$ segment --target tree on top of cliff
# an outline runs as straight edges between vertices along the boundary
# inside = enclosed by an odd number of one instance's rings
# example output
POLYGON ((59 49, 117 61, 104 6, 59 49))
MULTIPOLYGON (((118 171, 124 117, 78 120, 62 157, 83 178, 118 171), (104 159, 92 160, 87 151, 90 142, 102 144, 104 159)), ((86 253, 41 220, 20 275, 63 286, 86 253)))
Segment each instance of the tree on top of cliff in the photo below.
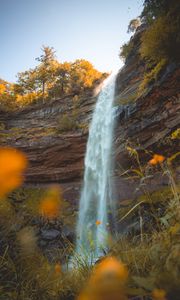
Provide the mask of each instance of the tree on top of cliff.
MULTIPOLYGON (((138 31, 140 32, 139 39, 140 44, 139 49, 139 59, 142 60, 146 67, 146 71, 144 73, 144 77, 141 84, 139 88, 140 94, 145 90, 150 83, 157 80, 162 72, 166 68, 167 64, 174 63, 178 63, 180 60, 180 54, 179 50, 180 46, 180 2, 175 0, 144 0, 144 8, 140 16, 140 20, 142 23, 142 30, 138 31)), ((137 46, 137 34, 135 39, 133 36, 128 42, 121 46, 120 51, 120 57, 125 61, 130 57, 133 52, 134 46, 137 46)), ((135 20, 132 20, 129 25, 128 31, 134 31, 135 20)))
POLYGON ((81 92, 83 90, 87 88, 91 88, 94 82, 102 77, 102 73, 96 70, 90 62, 86 60, 82 59, 77 59, 71 66, 71 73, 72 87, 72 91, 78 92, 77 91, 81 92))
POLYGON ((59 94, 66 94, 70 92, 71 88, 70 81, 70 77, 71 63, 67 62, 63 62, 65 63, 59 63, 56 70, 56 79, 54 83, 50 89, 49 88, 49 92, 55 96, 59 94))
MULTIPOLYGON (((62 96, 69 94, 74 94, 78 95, 83 93, 86 90, 92 89, 97 82, 107 76, 107 74, 103 74, 95 69, 93 65, 88 61, 83 59, 79 59, 73 62, 58 62, 55 56, 55 52, 53 47, 43 46, 42 49, 42 54, 36 60, 40 63, 34 68, 32 68, 23 72, 18 73, 18 78, 17 83, 13 84, 5 83, 4 81, 0 82, 0 102, 5 103, 8 96, 9 104, 13 98, 14 103, 14 107, 21 107, 37 101, 52 98, 56 99, 62 96), (8 86, 8 92, 6 91, 8 86)), ((9 107, 7 104, 5 107, 9 107)))
POLYGON ((71 93, 76 94, 80 94, 86 90, 93 87, 94 83, 99 80, 102 76, 103 74, 95 69, 91 63, 86 60, 82 59, 78 60, 74 61, 76 62, 68 63, 69 62, 59 63, 59 64, 56 71, 56 80, 55 80, 53 85, 52 86, 49 90, 49 94, 54 97, 57 97, 62 95, 65 94, 71 93))
POLYGON ((53 47, 43 46, 41 50, 43 51, 43 54, 39 57, 35 59, 40 62, 40 63, 39 67, 38 65, 35 71, 36 73, 36 79, 42 86, 42 90, 43 98, 44 98, 46 87, 47 84, 52 82, 55 76, 55 73, 58 66, 58 62, 56 60, 55 55, 55 51, 53 47))
POLYGON ((132 19, 129 24, 128 27, 127 33, 128 31, 128 33, 135 32, 135 31, 141 24, 141 20, 138 18, 134 19, 132 19))
MULTIPOLYGON (((180 9, 180 2, 175 0, 145 0, 143 10, 140 16, 140 21, 146 24, 146 30, 142 33, 140 51, 141 57, 146 61, 153 66, 157 63, 161 63, 163 59, 163 61, 167 63, 171 61, 179 61, 180 34, 180 17, 179 13, 180 9)), ((121 46, 120 57, 126 60, 133 48, 133 37, 130 41, 121 46)), ((138 25, 138 19, 134 19, 130 21, 128 28, 128 32, 134 32, 138 25)))
POLYGON ((162 13, 163 10, 164 12, 164 6, 166 6, 168 1, 166 0, 145 0, 143 5, 144 5, 143 11, 142 11, 141 15, 141 19, 146 22, 149 23, 150 23, 162 13))
POLYGON ((164 14, 167 14, 171 9, 173 7, 176 5, 178 5, 178 1, 176 0, 144 0, 144 4, 143 5, 144 7, 142 12, 140 16, 141 20, 147 23, 151 24, 155 19, 164 14))
POLYGON ((30 69, 24 72, 22 72, 18 73, 18 82, 15 87, 16 91, 21 95, 25 95, 31 93, 37 92, 39 94, 41 93, 44 100, 46 90, 48 87, 48 85, 52 84, 58 64, 57 60, 55 58, 55 52, 53 48, 44 46, 42 48, 43 54, 39 57, 35 59, 41 63, 36 67, 34 69, 30 69))
POLYGON ((146 58, 150 61, 157 63, 164 58, 167 62, 174 61, 179 61, 180 31, 180 17, 179 13, 180 7, 180 3, 175 0, 171 0, 171 4, 169 0, 159 0, 161 1, 153 0, 146 0, 144 5, 144 9, 141 16, 146 18, 147 21, 151 20, 149 28, 143 33, 142 39, 142 43, 140 51, 142 58, 146 58))
POLYGON ((143 58, 147 59, 152 62, 157 63, 164 58, 167 62, 174 61, 178 61, 179 59, 180 34, 179 33, 180 28, 179 24, 168 15, 159 17, 143 35, 142 38, 142 42, 140 50, 140 53, 143 58))
POLYGON ((48 66, 52 63, 51 62, 55 60, 55 52, 56 52, 53 47, 45 46, 43 44, 41 51, 42 49, 43 53, 43 54, 39 56, 41 57, 36 58, 36 60, 45 65, 48 66))
POLYGON ((12 109, 16 106, 15 99, 15 95, 14 91, 13 84, 10 83, 0 78, 0 109, 3 110, 7 110, 12 109))

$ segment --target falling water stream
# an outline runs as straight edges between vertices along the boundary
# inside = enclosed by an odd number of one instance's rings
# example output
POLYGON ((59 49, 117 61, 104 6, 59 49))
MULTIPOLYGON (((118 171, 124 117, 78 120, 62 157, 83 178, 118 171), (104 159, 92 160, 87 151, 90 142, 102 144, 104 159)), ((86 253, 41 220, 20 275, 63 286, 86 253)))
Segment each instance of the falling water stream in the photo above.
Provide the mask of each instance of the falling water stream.
POLYGON ((87 144, 85 159, 85 169, 84 178, 80 201, 78 224, 77 225, 77 236, 76 249, 77 253, 82 254, 91 255, 95 259, 103 255, 107 248, 108 226, 109 221, 108 212, 110 209, 112 197, 111 192, 111 177, 112 163, 111 159, 112 155, 112 144, 114 123, 113 112, 113 105, 116 76, 112 75, 105 80, 94 110, 89 132, 89 136, 87 144))

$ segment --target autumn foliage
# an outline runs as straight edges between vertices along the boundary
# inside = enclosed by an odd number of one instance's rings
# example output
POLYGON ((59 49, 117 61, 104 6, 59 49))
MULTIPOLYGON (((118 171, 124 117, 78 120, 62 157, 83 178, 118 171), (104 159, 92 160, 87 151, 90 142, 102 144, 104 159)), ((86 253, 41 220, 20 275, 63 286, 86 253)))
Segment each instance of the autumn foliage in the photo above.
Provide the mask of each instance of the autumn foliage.
POLYGON ((42 46, 42 55, 35 59, 38 61, 38 65, 34 68, 23 72, 18 72, 18 79, 16 83, 9 83, 1 79, 0 80, 0 108, 4 110, 15 109, 39 101, 45 101, 49 99, 56 99, 65 95, 70 94, 78 95, 87 90, 92 89, 96 82, 105 77, 101 72, 97 71, 89 61, 82 59, 78 59, 73 62, 59 62, 56 58, 54 49, 52 47, 42 46))

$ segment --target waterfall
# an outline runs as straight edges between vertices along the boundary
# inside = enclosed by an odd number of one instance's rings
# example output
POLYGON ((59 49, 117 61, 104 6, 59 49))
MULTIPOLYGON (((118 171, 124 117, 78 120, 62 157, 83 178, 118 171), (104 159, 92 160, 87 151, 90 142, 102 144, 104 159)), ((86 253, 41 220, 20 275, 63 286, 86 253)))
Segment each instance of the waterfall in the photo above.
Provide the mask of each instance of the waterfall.
POLYGON ((82 255, 92 255, 95 259, 104 254, 104 250, 107 250, 108 227, 109 223, 108 212, 111 208, 111 202, 112 198, 111 191, 111 168, 112 166, 111 161, 114 120, 113 119, 113 105, 116 75, 110 75, 104 82, 94 110, 89 132, 89 136, 87 144, 85 159, 85 168, 83 186, 81 194, 79 210, 79 215, 77 227, 77 231, 76 252, 82 255))

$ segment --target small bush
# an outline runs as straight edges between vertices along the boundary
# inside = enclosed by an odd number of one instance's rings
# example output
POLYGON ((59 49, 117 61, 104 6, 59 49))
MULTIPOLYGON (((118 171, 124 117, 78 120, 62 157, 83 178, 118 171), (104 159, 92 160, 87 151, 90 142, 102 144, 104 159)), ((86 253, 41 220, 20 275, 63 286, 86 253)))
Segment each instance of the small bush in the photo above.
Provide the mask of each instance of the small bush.
POLYGON ((159 63, 155 65, 155 67, 151 69, 152 70, 146 73, 145 74, 143 79, 139 87, 138 92, 140 96, 144 91, 145 91, 148 86, 149 85, 158 79, 158 77, 160 73, 165 66, 167 62, 165 59, 162 59, 159 63))
POLYGON ((76 118, 73 117, 75 116, 71 116, 67 114, 64 114, 63 116, 59 118, 58 127, 57 126, 58 131, 62 132, 75 130, 76 129, 78 128, 78 124, 76 118))
POLYGON ((123 44, 120 49, 120 55, 119 53, 120 58, 123 58, 121 59, 126 60, 133 48, 133 44, 131 40, 128 42, 123 44))
POLYGON ((149 28, 149 29, 145 31, 142 37, 142 42, 140 50, 141 57, 150 61, 157 63, 163 59, 170 61, 174 60, 174 61, 178 60, 179 54, 180 39, 179 28, 179 22, 175 17, 174 21, 172 16, 168 15, 169 16, 164 16, 160 17, 156 20, 154 22, 149 28))
POLYGON ((137 28, 141 25, 141 22, 139 18, 135 18, 137 19, 132 19, 129 24, 128 27, 127 33, 128 31, 128 33, 132 33, 135 32, 137 28))
POLYGON ((2 122, 0 122, 0 130, 5 130, 5 124, 2 122))
POLYGON ((180 139, 180 128, 176 129, 176 130, 172 132, 171 137, 171 139, 175 140, 176 139, 180 139))

